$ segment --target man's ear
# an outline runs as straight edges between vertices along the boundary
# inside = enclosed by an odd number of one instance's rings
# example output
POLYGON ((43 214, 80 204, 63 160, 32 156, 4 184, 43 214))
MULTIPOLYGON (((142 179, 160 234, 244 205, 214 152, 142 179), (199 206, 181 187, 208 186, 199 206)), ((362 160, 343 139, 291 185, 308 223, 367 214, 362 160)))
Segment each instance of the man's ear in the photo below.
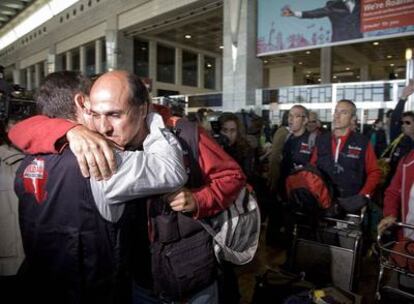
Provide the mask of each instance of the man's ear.
POLYGON ((89 102, 86 98, 84 94, 78 93, 76 95, 75 93, 74 100, 77 111, 84 112, 89 111, 89 102))
POLYGON ((75 105, 78 110, 82 110, 84 109, 84 105, 85 101, 83 94, 77 93, 76 95, 75 93, 74 99, 75 105))

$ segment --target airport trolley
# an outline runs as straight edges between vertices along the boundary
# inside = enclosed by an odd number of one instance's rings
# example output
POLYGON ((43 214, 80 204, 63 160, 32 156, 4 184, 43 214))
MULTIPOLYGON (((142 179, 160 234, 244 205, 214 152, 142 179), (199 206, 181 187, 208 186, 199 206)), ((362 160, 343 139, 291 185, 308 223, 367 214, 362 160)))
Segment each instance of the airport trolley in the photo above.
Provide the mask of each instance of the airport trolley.
POLYGON ((310 281, 320 285, 332 284, 345 290, 350 291, 355 291, 358 280, 360 262, 362 254, 363 231, 362 226, 366 212, 366 207, 363 207, 359 214, 347 214, 344 219, 340 219, 329 217, 322 217, 317 227, 301 224, 300 218, 294 229, 294 241, 292 247, 291 267, 294 272, 305 272, 307 277, 310 281))
POLYGON ((414 226, 404 223, 398 222, 377 235, 377 242, 379 253, 379 271, 376 292, 376 298, 379 303, 390 303, 390 301, 397 303, 414 303, 414 241, 402 238, 401 229, 406 229, 411 230, 414 234, 414 226), (412 248, 408 252, 408 244, 412 248))

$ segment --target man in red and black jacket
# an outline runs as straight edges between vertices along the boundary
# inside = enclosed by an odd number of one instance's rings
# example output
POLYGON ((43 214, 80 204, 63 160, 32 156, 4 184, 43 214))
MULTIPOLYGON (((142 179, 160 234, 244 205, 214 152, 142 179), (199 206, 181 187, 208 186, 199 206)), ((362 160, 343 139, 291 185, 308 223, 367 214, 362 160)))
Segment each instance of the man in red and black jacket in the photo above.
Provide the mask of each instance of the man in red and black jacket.
MULTIPOLYGON (((172 210, 190 214, 196 219, 211 216, 228 207, 235 199, 246 182, 246 178, 237 163, 221 149, 219 145, 200 127, 198 133, 198 143, 199 157, 198 162, 202 173, 203 185, 193 189, 183 188, 167 197, 172 210)), ((61 144, 65 142, 65 134, 70 134, 69 138, 78 137, 77 144, 71 143, 77 151, 78 159, 83 159, 84 163, 90 161, 94 156, 85 157, 84 154, 90 154, 90 150, 94 150, 98 154, 93 162, 99 166, 105 167, 111 162, 104 159, 108 153, 106 145, 99 149, 100 143, 96 144, 96 134, 91 134, 84 128, 60 119, 51 119, 44 116, 36 116, 15 126, 11 134, 12 141, 20 148, 29 153, 41 152, 46 153, 59 153, 61 144)), ((157 108, 169 127, 174 126, 174 120, 168 108, 157 108)), ((108 167, 97 171, 102 173, 103 177, 108 177, 108 167)), ((138 285, 147 289, 151 286, 143 286, 138 285)), ((143 262, 150 265, 148 260, 143 262)), ((141 225, 145 225, 141 220, 141 225)))
MULTIPOLYGON (((318 137, 314 151, 311 159, 311 163, 327 176, 334 188, 334 195, 338 198, 352 198, 359 202, 372 195, 380 180, 381 176, 381 172, 377 164, 377 159, 373 148, 368 139, 361 134, 351 131, 351 125, 352 121, 356 116, 356 106, 351 100, 340 100, 336 106, 333 119, 333 132, 323 134, 318 137)), ((352 199, 347 202, 352 204, 352 199)), ((346 206, 352 208, 352 206, 346 206)))

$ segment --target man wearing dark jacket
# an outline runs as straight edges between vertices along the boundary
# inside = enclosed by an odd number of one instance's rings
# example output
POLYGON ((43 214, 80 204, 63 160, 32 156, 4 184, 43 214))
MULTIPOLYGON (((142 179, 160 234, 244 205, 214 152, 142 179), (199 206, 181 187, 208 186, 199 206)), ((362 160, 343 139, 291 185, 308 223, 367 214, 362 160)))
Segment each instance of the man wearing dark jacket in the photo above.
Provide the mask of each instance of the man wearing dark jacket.
POLYGON ((374 150, 368 139, 361 134, 351 131, 351 122, 356 116, 356 106, 351 100, 340 100, 337 104, 335 109, 333 123, 333 132, 320 135, 318 139, 312 156, 311 163, 317 166, 319 170, 328 177, 334 188, 334 193, 336 197, 343 198, 349 198, 355 196, 356 202, 359 195, 362 197, 372 195, 379 182, 381 176, 374 150))
MULTIPOLYGON (((143 151, 125 151, 116 153, 118 169, 111 179, 104 181, 83 178, 75 157, 69 149, 63 148, 60 154, 36 154, 26 156, 16 174, 15 189, 19 199, 19 218, 26 259, 20 272, 23 279, 22 294, 30 301, 37 303, 125 303, 129 297, 124 245, 121 241, 121 230, 123 219, 126 214, 124 202, 146 196, 174 191, 185 183, 187 177, 182 161, 182 152, 179 144, 172 134, 165 130, 161 117, 148 112, 148 94, 143 83, 132 80, 133 86, 126 86, 128 75, 119 71, 110 73, 114 78, 112 83, 119 88, 111 95, 106 95, 114 104, 99 103, 99 120, 105 128, 105 134, 122 147, 142 147, 143 151)), ((43 114, 72 121, 61 120, 64 127, 78 128, 73 123, 83 123, 83 110, 89 90, 88 80, 78 73, 65 71, 48 74, 38 93, 37 102, 43 114)), ((15 138, 26 135, 14 129, 8 134, 13 143, 15 138)), ((58 127, 52 131, 59 132, 58 127)))

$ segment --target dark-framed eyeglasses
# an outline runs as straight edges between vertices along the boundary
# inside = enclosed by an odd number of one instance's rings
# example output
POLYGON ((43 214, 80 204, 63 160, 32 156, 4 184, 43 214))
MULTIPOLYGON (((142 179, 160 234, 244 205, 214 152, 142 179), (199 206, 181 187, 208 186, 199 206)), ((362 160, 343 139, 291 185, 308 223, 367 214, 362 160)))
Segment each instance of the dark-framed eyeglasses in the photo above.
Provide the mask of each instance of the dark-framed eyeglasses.
POLYGON ((403 124, 407 125, 411 125, 412 123, 412 122, 407 120, 403 120, 402 119, 401 124, 405 125, 403 124))

